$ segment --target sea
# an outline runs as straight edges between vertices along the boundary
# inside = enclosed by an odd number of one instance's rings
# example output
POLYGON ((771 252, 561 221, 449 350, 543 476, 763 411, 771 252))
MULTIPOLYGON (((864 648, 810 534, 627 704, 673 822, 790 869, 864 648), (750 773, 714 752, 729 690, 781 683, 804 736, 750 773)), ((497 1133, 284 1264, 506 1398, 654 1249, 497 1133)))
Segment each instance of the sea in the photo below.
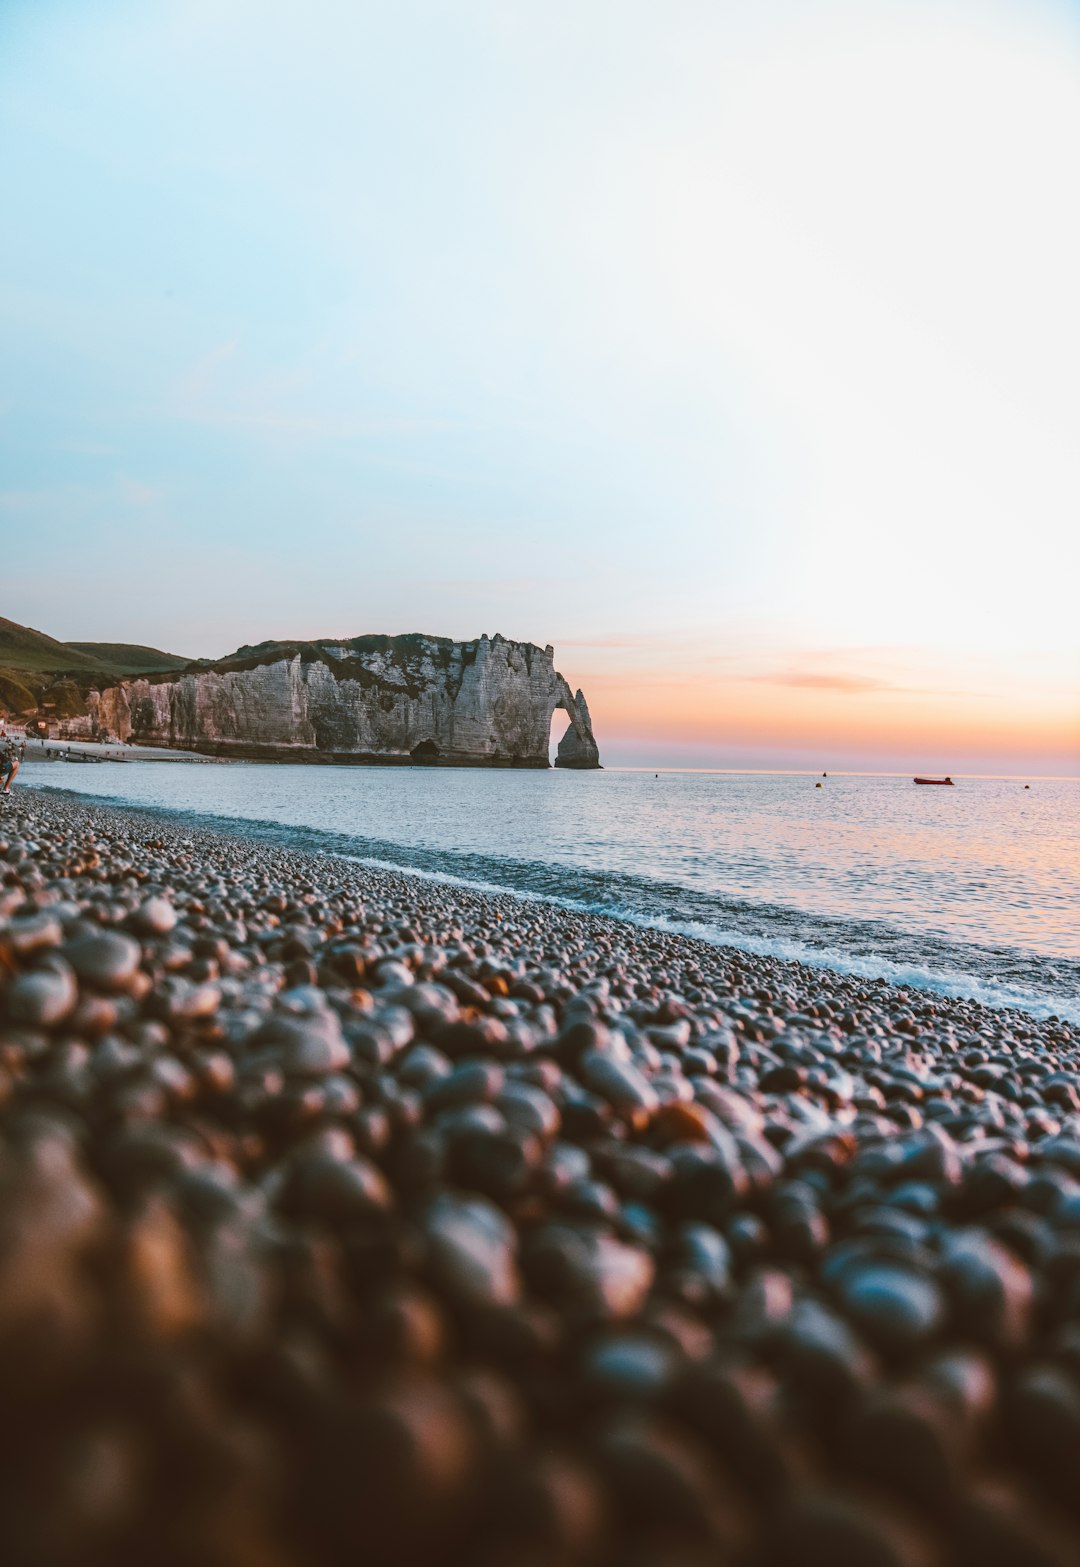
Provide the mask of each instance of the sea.
POLYGON ((954 788, 915 786, 909 775, 607 770, 598 772, 474 770, 235 763, 219 765, 136 761, 116 765, 30 764, 21 775, 27 784, 185 816, 195 822, 480 889, 494 889, 689 935, 729 947, 1080 1023, 1080 780, 959 777, 954 788))

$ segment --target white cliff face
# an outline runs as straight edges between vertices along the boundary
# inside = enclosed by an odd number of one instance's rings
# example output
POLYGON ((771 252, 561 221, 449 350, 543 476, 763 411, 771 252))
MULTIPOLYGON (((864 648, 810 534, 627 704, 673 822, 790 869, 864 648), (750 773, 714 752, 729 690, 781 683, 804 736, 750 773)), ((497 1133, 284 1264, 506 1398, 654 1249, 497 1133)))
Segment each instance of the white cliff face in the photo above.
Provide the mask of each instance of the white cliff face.
POLYGON ((131 680, 90 695, 90 716, 96 728, 126 742, 162 744, 242 755, 285 755, 472 765, 547 767, 550 724, 555 708, 567 710, 572 726, 559 749, 559 766, 598 767, 598 753, 581 692, 576 699, 554 665, 553 649, 484 637, 468 644, 426 637, 358 638, 353 642, 247 649, 215 666, 195 667, 177 674, 131 680))

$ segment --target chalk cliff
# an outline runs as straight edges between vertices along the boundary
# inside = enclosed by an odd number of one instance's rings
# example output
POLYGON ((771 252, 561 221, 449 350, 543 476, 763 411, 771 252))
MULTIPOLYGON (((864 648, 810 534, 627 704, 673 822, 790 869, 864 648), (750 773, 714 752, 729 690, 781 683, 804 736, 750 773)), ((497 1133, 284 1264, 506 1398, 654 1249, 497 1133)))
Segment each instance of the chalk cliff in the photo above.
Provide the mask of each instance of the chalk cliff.
POLYGON ((129 743, 162 744, 213 754, 273 759, 547 768, 550 725, 555 710, 565 711, 571 724, 558 749, 557 767, 598 768, 599 754, 585 701, 555 669, 553 649, 486 636, 466 643, 418 635, 293 644, 265 643, 214 663, 196 663, 183 670, 121 681, 89 695, 89 729, 129 743))

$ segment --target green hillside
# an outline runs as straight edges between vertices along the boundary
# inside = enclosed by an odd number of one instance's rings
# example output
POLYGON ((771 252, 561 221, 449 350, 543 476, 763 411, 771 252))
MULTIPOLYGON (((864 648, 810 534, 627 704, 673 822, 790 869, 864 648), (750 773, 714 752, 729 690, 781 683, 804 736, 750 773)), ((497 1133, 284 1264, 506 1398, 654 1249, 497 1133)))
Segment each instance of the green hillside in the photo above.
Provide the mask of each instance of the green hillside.
POLYGON ((69 717, 86 710, 85 694, 93 687, 135 675, 167 672, 185 667, 189 659, 139 645, 107 643, 63 643, 39 631, 0 616, 0 711, 24 715, 38 710, 69 717))
POLYGON ((88 642, 70 642, 63 645, 79 654, 94 659, 97 664, 117 673, 125 675, 176 670, 186 667, 190 660, 184 657, 141 645, 88 642))
POLYGON ((0 668, 39 673, 106 672, 110 674, 126 675, 180 669, 190 662, 187 658, 140 645, 84 642, 61 642, 37 630, 0 617, 0 668))
POLYGON ((100 670, 102 666, 96 659, 41 632, 0 617, 0 668, 41 673, 100 670))

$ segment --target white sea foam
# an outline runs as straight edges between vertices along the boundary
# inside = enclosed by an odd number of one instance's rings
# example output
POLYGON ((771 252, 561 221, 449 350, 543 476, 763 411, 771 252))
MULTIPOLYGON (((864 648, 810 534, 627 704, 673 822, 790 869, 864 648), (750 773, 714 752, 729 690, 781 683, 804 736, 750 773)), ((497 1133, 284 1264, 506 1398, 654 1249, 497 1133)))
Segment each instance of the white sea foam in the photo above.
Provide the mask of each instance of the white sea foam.
POLYGON ((701 922, 673 920, 665 916, 645 915, 617 903, 599 903, 519 889, 501 883, 464 877, 447 872, 408 867, 381 858, 350 855, 345 858, 372 868, 478 892, 615 919, 634 926, 697 939, 714 946, 846 974, 869 981, 882 980, 894 986, 925 991, 950 998, 971 1000, 993 1009, 1017 1009, 1039 1018, 1056 1016, 1069 1023, 1080 1024, 1080 1002, 1069 997, 1048 997, 1031 988, 964 970, 938 970, 922 964, 897 961, 871 951, 858 953, 827 945, 817 946, 789 937, 761 937, 701 922))

